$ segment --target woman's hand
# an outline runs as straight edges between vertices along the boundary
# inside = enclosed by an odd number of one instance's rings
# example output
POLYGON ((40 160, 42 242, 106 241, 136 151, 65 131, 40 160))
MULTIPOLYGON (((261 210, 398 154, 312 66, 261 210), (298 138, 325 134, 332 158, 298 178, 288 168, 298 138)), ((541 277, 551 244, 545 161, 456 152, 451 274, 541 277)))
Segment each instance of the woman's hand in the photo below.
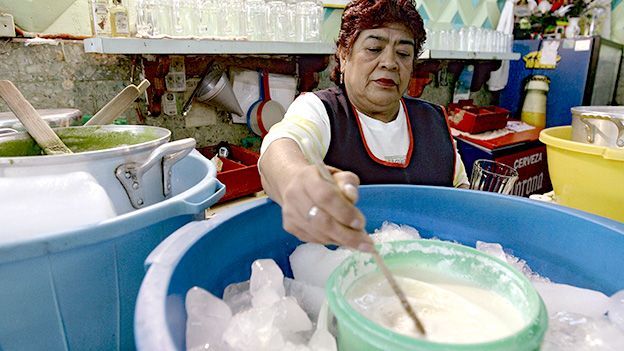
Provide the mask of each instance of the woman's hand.
POLYGON ((282 206, 283 228, 303 241, 325 244, 343 245, 363 251, 371 252, 373 245, 372 240, 364 233, 365 219, 361 212, 355 207, 358 197, 359 178, 353 173, 329 167, 335 182, 325 180, 314 165, 309 164, 298 145, 292 140, 284 138, 272 142, 261 158, 259 164, 263 187, 269 196, 282 206))
POLYGON ((322 178, 315 166, 311 165, 302 168, 286 186, 282 195, 283 228, 303 241, 325 244, 332 244, 343 245, 363 251, 370 251, 371 239, 364 233, 365 219, 361 212, 355 207, 358 197, 359 178, 355 174, 328 167, 335 180, 336 185, 322 178))

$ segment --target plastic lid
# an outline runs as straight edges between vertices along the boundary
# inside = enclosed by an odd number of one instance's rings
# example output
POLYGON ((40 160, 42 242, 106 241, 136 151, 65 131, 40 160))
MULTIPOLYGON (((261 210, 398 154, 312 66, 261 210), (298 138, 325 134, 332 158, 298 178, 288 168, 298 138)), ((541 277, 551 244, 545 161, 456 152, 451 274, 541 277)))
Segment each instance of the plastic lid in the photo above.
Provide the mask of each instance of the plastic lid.
MULTIPOLYGON (((43 119, 52 127, 66 127, 74 125, 80 125, 80 121, 83 113, 77 109, 64 108, 66 109, 38 109, 36 110, 43 119)), ((0 113, 0 128, 12 128, 18 130, 26 130, 13 112, 9 111, 0 113)))

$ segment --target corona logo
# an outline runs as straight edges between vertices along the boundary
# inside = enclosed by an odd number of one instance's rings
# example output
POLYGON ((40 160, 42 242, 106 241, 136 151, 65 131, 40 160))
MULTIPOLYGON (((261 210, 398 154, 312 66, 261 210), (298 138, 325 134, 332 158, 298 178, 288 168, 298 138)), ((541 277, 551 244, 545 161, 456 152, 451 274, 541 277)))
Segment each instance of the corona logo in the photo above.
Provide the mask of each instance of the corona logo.
MULTIPOLYGON (((540 69, 555 69, 557 64, 551 65, 546 65, 541 63, 541 51, 533 51, 524 56, 523 59, 525 62, 525 67, 529 69, 539 68, 540 69)), ((556 62, 559 62, 561 60, 561 56, 557 55, 556 58, 556 62)))

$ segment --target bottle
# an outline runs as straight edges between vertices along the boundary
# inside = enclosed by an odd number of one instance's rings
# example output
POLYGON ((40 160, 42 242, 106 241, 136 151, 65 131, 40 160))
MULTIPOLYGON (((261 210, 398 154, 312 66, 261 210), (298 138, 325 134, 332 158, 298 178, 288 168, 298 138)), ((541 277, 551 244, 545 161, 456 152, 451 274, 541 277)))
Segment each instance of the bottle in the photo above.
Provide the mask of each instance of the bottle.
POLYGON ((121 0, 112 0, 112 6, 109 11, 110 12, 111 32, 112 37, 129 37, 129 22, 128 9, 123 5, 121 0))
POLYGON ((539 75, 535 75, 530 78, 525 87, 526 93, 525 99, 521 111, 521 120, 526 123, 543 129, 546 125, 546 113, 547 93, 549 90, 549 85, 550 81, 547 76, 539 75))
POLYGON ((109 15, 108 0, 89 0, 90 14, 90 18, 91 24, 92 34, 97 37, 104 36, 110 36, 111 34, 110 18, 109 15))

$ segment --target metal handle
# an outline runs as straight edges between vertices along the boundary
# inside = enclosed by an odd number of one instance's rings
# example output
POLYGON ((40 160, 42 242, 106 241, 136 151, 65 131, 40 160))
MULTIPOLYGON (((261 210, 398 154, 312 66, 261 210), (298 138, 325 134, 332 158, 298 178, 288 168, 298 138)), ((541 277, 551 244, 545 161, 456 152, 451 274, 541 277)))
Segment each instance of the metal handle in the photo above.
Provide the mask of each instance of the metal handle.
POLYGON ((18 133, 18 131, 14 129, 10 128, 0 128, 0 136, 6 135, 10 135, 18 133))
POLYGON ((183 158, 194 149, 196 142, 194 138, 188 138, 164 144, 153 150, 144 163, 133 162, 125 163, 117 167, 115 174, 128 194, 132 206, 137 209, 143 207, 145 204, 144 183, 143 178, 144 174, 157 163, 161 162, 162 166, 163 186, 163 196, 168 197, 171 192, 171 169, 174 164, 183 158))
POLYGON ((615 125, 618 130, 618 135, 616 141, 616 145, 619 147, 624 147, 624 124, 621 119, 613 117, 609 115, 597 114, 593 113, 583 113, 580 117, 580 121, 584 124, 587 135, 587 140, 590 144, 594 142, 595 130, 595 126, 588 121, 588 119, 593 119, 606 120, 611 122, 615 125))

